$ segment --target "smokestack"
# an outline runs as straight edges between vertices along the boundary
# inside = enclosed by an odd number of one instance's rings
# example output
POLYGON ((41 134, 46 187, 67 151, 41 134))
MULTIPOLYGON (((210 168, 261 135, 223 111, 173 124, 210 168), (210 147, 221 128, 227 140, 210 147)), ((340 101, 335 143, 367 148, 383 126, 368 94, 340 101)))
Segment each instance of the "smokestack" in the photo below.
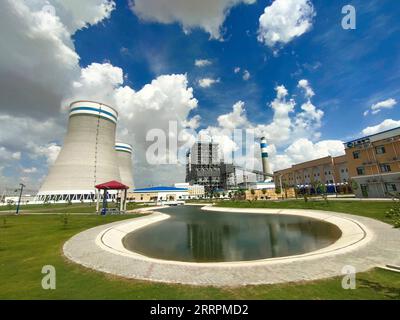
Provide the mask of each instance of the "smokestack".
POLYGON ((266 180, 270 180, 270 176, 268 175, 272 175, 272 172, 271 172, 269 163, 268 158, 267 145, 267 141, 265 137, 262 137, 260 147, 261 145, 261 152, 263 171, 265 181, 266 180))
POLYGON ((117 159, 117 155, 114 148, 116 135, 116 127, 118 116, 117 111, 111 107, 94 101, 77 101, 70 105, 68 129, 63 146, 55 163, 50 169, 48 174, 36 198, 39 201, 61 201, 65 202, 72 201, 89 201, 94 198, 95 192, 95 185, 113 180, 119 181, 120 177, 117 159))
POLYGON ((133 175, 132 170, 132 157, 133 149, 131 145, 126 143, 118 142, 117 142, 115 146, 115 149, 117 153, 118 163, 120 176, 121 178, 121 182, 126 185, 133 189, 134 187, 133 175))

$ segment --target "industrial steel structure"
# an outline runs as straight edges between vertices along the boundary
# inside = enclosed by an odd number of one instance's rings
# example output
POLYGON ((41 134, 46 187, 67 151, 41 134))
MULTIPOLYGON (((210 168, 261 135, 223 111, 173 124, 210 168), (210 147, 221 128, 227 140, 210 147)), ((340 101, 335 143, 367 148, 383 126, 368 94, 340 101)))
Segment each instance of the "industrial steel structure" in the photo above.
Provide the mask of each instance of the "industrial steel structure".
POLYGON ((201 185, 205 187, 206 194, 218 190, 226 190, 239 187, 238 182, 238 172, 242 172, 243 181, 242 184, 247 185, 248 181, 246 173, 254 174, 257 181, 271 181, 273 177, 273 173, 271 172, 268 160, 268 154, 266 150, 267 143, 265 138, 262 138, 261 143, 261 154, 263 166, 263 171, 251 169, 241 167, 234 164, 225 163, 219 155, 218 144, 211 142, 198 142, 193 145, 190 151, 187 152, 186 157, 186 182, 187 182, 193 185, 201 185))
POLYGON ((218 144, 211 142, 197 142, 192 146, 191 150, 187 152, 186 177, 186 183, 201 185, 205 187, 205 191, 209 193, 214 191, 228 188, 230 179, 234 173, 234 166, 231 164, 227 164, 220 160, 218 144))
MULTIPOLYGON (((41 202, 54 201, 72 202, 81 201, 94 201, 95 193, 95 185, 113 180, 121 181, 116 149, 115 148, 116 128, 118 117, 117 111, 113 108, 104 104, 92 101, 77 101, 70 105, 68 129, 63 146, 57 159, 53 166, 50 168, 49 173, 37 195, 36 200, 41 202)), ((111 193, 110 197, 116 196, 111 193)))
POLYGON ((117 142, 115 146, 115 151, 116 149, 117 155, 118 163, 121 182, 127 186, 131 189, 135 188, 134 187, 134 182, 132 168, 132 159, 133 149, 131 145, 126 143, 121 142, 117 142))

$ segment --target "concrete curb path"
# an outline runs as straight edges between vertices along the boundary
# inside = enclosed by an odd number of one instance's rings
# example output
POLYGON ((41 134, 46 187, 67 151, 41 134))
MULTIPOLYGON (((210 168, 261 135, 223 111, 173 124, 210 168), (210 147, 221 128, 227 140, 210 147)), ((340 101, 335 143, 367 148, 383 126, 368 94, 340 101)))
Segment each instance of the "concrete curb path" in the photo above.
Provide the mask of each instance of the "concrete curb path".
POLYGON ((321 279, 342 275, 343 266, 350 265, 355 267, 357 272, 365 271, 375 267, 390 264, 396 265, 400 263, 400 230, 396 229, 389 225, 373 219, 340 213, 310 210, 270 209, 240 209, 204 207, 204 210, 231 212, 244 212, 264 214, 289 214, 306 216, 321 219, 336 224, 341 228, 343 235, 339 240, 329 247, 302 255, 288 257, 242 262, 214 263, 191 263, 161 260, 151 258, 126 250, 123 246, 121 240, 126 234, 153 223, 168 219, 168 215, 156 212, 148 216, 118 222, 89 229, 73 237, 64 244, 64 253, 67 258, 88 268, 128 278, 170 283, 175 283, 195 285, 232 286, 279 283, 321 279))

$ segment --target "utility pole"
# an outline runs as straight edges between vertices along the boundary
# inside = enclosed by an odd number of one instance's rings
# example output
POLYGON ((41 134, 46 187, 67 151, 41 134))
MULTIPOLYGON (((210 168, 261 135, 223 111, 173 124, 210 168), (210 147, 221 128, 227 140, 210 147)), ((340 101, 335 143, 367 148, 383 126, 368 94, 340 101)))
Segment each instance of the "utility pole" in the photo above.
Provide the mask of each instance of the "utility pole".
POLYGON ((23 189, 25 186, 24 184, 20 183, 20 193, 17 206, 16 211, 17 216, 19 213, 21 199, 22 195, 23 189))

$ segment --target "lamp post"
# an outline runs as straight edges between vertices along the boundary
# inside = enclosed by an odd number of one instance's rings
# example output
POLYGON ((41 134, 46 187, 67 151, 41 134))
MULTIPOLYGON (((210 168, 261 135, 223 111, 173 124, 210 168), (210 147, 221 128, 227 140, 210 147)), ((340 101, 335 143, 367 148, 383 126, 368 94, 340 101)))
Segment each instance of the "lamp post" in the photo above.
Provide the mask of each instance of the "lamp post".
POLYGON ((17 206, 16 211, 17 216, 19 213, 21 199, 22 195, 23 189, 25 186, 24 184, 20 183, 20 193, 17 206))

